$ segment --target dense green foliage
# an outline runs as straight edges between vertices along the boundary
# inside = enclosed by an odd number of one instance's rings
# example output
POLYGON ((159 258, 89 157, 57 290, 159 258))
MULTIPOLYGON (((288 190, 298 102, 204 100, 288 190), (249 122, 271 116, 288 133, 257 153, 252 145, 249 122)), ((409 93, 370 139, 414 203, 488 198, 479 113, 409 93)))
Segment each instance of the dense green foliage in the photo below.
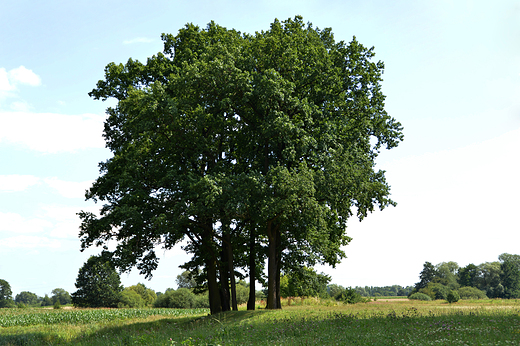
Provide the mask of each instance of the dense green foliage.
POLYGON ((318 263, 336 265, 345 255, 341 248, 351 240, 345 233, 346 223, 355 210, 360 220, 376 209, 393 205, 384 171, 375 169, 375 161, 381 149, 395 147, 402 139, 402 126, 386 113, 381 85, 384 63, 372 61, 375 51, 362 45, 354 38, 350 43, 336 42, 330 29, 319 30, 297 17, 283 22, 276 20, 268 30, 248 35, 210 23, 205 30, 190 24, 174 35, 163 35, 164 51, 148 59, 146 64, 131 59, 125 64, 108 64, 105 70, 105 77, 89 95, 97 99, 116 98, 117 106, 108 108, 104 137, 113 157, 100 164, 100 175, 86 195, 90 199, 103 202, 99 216, 88 212, 80 212, 82 249, 114 240, 117 246, 112 255, 112 262, 125 272, 135 266, 149 277, 158 265, 157 246, 169 249, 184 239, 188 242, 184 248, 193 258, 182 267, 196 274, 195 283, 202 289, 207 289, 212 313, 237 308, 236 276, 241 280, 240 268, 249 275, 249 307, 254 309, 255 281, 265 282, 263 264, 267 262, 267 307, 281 308, 281 273, 297 272, 303 266, 311 267, 318 263))
POLYGON ((428 262, 424 264, 423 269, 420 274, 420 281, 416 284, 411 294, 419 292, 428 295, 432 299, 448 299, 448 293, 455 290, 461 299, 506 298, 520 298, 520 256, 504 253, 499 256, 499 261, 495 262, 486 262, 479 265, 469 264, 465 267, 460 268, 455 262, 443 262, 435 266, 428 262))
POLYGON ((327 285, 331 280, 330 276, 322 273, 318 274, 313 268, 301 267, 303 268, 298 268, 282 276, 280 280, 280 288, 282 297, 324 297, 328 296, 327 291, 327 285))
POLYGON ((77 291, 72 294, 72 303, 77 307, 117 307, 120 301, 123 288, 121 285, 120 276, 115 270, 114 266, 109 262, 103 254, 100 256, 91 256, 87 261, 80 269, 75 284, 77 291))
POLYGON ((487 297, 484 292, 475 287, 462 287, 457 290, 459 294, 461 299, 486 299, 487 297))
POLYGON ((15 302, 21 304, 19 303, 24 304, 28 306, 33 305, 35 305, 39 304, 39 300, 37 295, 33 293, 27 291, 23 291, 18 294, 17 294, 15 298, 15 302))
POLYGON ((12 293, 10 284, 5 280, 1 279, 0 280, 0 308, 8 307, 12 307, 14 306, 14 302, 12 300, 12 293))

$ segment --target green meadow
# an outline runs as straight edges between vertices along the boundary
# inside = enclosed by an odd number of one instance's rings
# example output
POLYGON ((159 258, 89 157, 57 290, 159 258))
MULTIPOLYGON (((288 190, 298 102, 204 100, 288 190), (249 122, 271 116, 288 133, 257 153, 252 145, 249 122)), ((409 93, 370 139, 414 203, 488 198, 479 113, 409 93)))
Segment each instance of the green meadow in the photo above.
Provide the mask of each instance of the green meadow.
POLYGON ((488 300, 462 301, 452 304, 441 301, 428 302, 386 299, 352 305, 337 305, 333 302, 299 298, 284 301, 283 310, 270 310, 258 309, 254 311, 239 310, 210 316, 204 309, 0 309, 0 345, 234 345, 520 345, 520 302, 513 300, 488 300))

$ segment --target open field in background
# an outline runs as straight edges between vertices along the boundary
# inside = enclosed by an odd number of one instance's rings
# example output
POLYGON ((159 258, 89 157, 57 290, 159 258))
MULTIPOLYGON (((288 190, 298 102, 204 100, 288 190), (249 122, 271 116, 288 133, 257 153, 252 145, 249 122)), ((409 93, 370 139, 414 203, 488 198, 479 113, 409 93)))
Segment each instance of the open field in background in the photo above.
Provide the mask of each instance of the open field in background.
POLYGON ((340 305, 308 299, 299 304, 298 299, 293 299, 290 306, 285 305, 283 310, 271 311, 265 310, 229 312, 209 317, 207 310, 141 309, 54 310, 34 309, 0 309, 0 345, 254 345, 520 345, 520 301, 504 300, 460 301, 451 305, 443 301, 426 302, 401 300, 387 300, 380 298, 374 302, 351 305, 340 305))

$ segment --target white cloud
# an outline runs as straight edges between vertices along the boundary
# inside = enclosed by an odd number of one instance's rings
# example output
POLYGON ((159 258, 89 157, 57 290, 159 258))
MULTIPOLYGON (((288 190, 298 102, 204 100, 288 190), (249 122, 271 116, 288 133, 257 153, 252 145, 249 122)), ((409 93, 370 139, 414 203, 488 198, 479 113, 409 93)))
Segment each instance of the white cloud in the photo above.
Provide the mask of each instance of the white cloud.
POLYGON ((0 68, 0 92, 12 91, 14 88, 9 81, 8 72, 4 69, 6 68, 0 68))
POLYGON ((15 213, 4 213, 0 212, 0 232, 11 233, 43 233, 48 228, 52 227, 52 223, 44 219, 39 218, 25 219, 22 215, 15 213))
POLYGON ((16 236, 2 239, 0 243, 0 248, 7 249, 22 249, 49 248, 56 249, 60 247, 61 243, 57 240, 52 240, 48 238, 39 236, 27 236, 24 235, 20 236, 16 236))
POLYGON ((64 197, 69 198, 80 198, 84 199, 86 190, 91 187, 93 181, 75 182, 59 180, 58 178, 55 177, 51 178, 45 178, 43 181, 53 188, 58 191, 58 193, 64 197))
POLYGON ((49 113, 11 112, 0 112, 0 142, 25 146, 32 150, 49 153, 66 152, 74 152, 81 149, 96 148, 103 148, 105 143, 102 137, 104 116, 91 114, 75 115, 69 115, 49 113))
POLYGON ((130 39, 132 40, 127 40, 123 41, 123 44, 128 45, 126 44, 144 43, 149 43, 154 41, 154 39, 147 38, 143 37, 137 37, 139 38, 130 39))
POLYGON ((31 70, 24 67, 23 65, 19 67, 8 71, 4 68, 0 68, 0 92, 7 92, 16 90, 16 85, 22 84, 32 86, 37 86, 41 85, 41 78, 31 70))
POLYGON ((8 73, 9 80, 14 84, 24 84, 32 86, 37 86, 41 85, 41 78, 31 70, 24 67, 25 66, 20 66, 20 67, 10 70, 8 73))
POLYGON ((5 192, 17 192, 25 190, 29 187, 38 184, 40 178, 30 175, 0 175, 0 191, 5 192))

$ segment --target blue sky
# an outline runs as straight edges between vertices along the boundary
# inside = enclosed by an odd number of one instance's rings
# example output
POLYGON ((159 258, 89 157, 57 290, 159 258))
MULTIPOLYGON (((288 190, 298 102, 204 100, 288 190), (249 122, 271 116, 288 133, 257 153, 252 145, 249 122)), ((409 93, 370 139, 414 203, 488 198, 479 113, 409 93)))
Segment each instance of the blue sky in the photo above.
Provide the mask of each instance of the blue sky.
MULTIPOLYGON (((57 287, 73 292, 78 269, 97 248, 80 253, 77 211, 96 210, 97 206, 84 200, 84 192, 98 175, 98 163, 110 157, 102 138, 104 111, 111 103, 91 100, 87 94, 103 76, 104 67, 111 62, 126 62, 130 57, 142 61, 162 50, 161 33, 175 33, 188 22, 204 26, 212 20, 223 26, 250 33, 266 29, 275 18, 282 20, 299 15, 319 28, 331 27, 336 39, 350 41, 354 35, 363 45, 375 47, 376 59, 385 62, 383 92, 387 95, 386 110, 404 125, 405 141, 397 148, 381 154, 378 167, 386 170, 397 207, 374 213, 360 223, 353 219, 346 233, 354 239, 345 250, 348 257, 335 269, 318 267, 332 276, 334 283, 346 286, 415 284, 424 262, 457 261, 461 266, 496 260, 501 252, 519 253, 520 233, 518 218, 520 183, 517 178, 520 165, 520 2, 504 0, 499 2, 462 0, 416 1, 190 1, 60 1, 6 0, 0 12, 0 206, 0 277, 11 284, 14 295, 22 291, 30 291, 42 296, 57 287)), ((175 278, 187 257, 180 249, 159 252, 162 258, 153 280, 147 281, 135 272, 121 275, 125 286, 141 282, 158 292, 175 286, 175 278)))

